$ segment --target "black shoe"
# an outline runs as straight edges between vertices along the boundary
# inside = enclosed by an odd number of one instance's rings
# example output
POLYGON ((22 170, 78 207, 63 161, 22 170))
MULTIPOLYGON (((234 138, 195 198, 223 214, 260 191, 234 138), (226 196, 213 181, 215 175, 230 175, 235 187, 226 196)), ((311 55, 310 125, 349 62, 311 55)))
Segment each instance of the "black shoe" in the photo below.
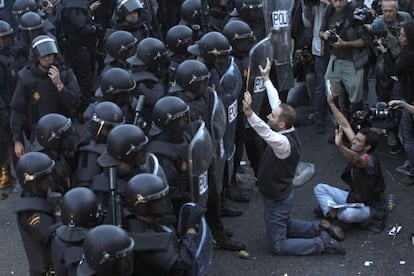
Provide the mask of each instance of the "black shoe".
POLYGON ((232 251, 238 251, 246 249, 246 245, 241 242, 231 239, 227 237, 222 237, 224 238, 216 239, 215 238, 214 245, 215 249, 227 250, 232 251))
POLYGON ((228 229, 224 229, 224 233, 226 237, 231 238, 234 234, 232 230, 228 229))
POLYGON ((315 133, 318 134, 323 134, 325 131, 325 125, 322 123, 316 123, 315 126, 315 133))
POLYGON ((248 191, 239 187, 237 183, 232 183, 228 188, 226 194, 226 196, 230 199, 234 201, 245 203, 249 202, 250 201, 250 197, 248 191))
POLYGON ((320 230, 322 231, 326 231, 330 236, 338 241, 340 241, 344 240, 344 232, 342 228, 332 223, 328 220, 324 219, 322 219, 319 224, 320 230))
POLYGON ((414 176, 410 175, 406 175, 402 177, 403 178, 398 179, 398 184, 403 185, 410 186, 414 185, 414 176))
POLYGON ((243 214, 241 210, 235 207, 227 206, 223 206, 221 209, 221 216, 224 217, 234 217, 241 216, 243 214))
POLYGON ((403 163, 404 164, 396 168, 397 172, 398 172, 403 175, 407 175, 410 176, 410 162, 407 160, 403 163))
POLYGON ((332 238, 327 232, 323 231, 322 231, 319 237, 322 241, 324 245, 325 249, 324 252, 326 253, 335 254, 339 254, 344 255, 345 253, 345 249, 341 246, 340 246, 339 242, 332 238))
POLYGON ((394 145, 390 146, 389 150, 389 154, 394 155, 399 155, 403 150, 401 146, 402 145, 396 144, 398 145, 394 145))

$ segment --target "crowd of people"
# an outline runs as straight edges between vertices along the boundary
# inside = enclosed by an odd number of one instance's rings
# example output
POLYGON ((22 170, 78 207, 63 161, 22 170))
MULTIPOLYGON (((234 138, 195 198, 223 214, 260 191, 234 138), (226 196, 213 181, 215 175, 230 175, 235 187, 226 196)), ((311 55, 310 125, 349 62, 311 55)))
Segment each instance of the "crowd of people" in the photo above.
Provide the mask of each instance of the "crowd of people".
POLYGON ((67 0, 55 1, 15 0, 12 7, 13 17, 0 19, 0 189, 11 187, 22 195, 16 199, 14 210, 32 275, 195 275, 209 265, 213 240, 215 249, 238 251, 247 248, 244 243, 232 238, 233 230, 224 227, 223 216, 241 216, 243 211, 230 205, 228 199, 249 203, 250 193, 243 188, 237 175, 244 152, 250 162, 263 203, 266 230, 271 252, 278 255, 345 254, 340 242, 345 238, 344 230, 356 223, 377 234, 385 228, 385 186, 379 159, 375 155, 379 134, 387 134, 390 155, 405 152, 406 160, 397 170, 401 175, 400 184, 414 185, 414 67, 411 61, 414 56, 414 2, 391 0, 368 1, 326 0, 303 0, 292 3, 289 32, 292 38, 292 71, 295 81, 290 88, 280 82, 277 60, 268 59, 257 68, 250 68, 249 53, 253 46, 269 38, 277 44, 279 27, 265 25, 264 0, 207 1, 199 0, 154 1, 148 0, 67 0), (337 126, 333 141, 348 163, 340 178, 349 186, 348 192, 322 182, 314 187, 314 194, 319 206, 314 209, 320 220, 308 221, 289 218, 294 196, 292 181, 296 175, 302 147, 294 125, 296 121, 295 107, 308 105, 316 134, 324 134, 330 117, 337 126), (263 100, 258 105, 257 92, 250 84, 253 69, 258 71, 263 84, 263 100), (376 107, 368 107, 368 80, 374 78, 377 102, 376 107), (371 127, 371 118, 384 115, 386 127, 380 130, 371 127))

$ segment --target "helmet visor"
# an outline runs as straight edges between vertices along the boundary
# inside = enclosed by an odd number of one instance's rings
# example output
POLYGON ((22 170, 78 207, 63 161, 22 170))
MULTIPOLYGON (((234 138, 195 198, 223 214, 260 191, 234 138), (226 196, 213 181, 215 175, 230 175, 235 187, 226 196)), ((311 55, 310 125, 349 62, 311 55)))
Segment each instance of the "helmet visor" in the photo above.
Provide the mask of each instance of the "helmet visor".
POLYGON ((35 54, 39 57, 43 57, 52 54, 57 54, 58 52, 58 50, 55 41, 51 38, 45 38, 40 40, 39 40, 34 43, 33 42, 32 49, 37 53, 35 54))

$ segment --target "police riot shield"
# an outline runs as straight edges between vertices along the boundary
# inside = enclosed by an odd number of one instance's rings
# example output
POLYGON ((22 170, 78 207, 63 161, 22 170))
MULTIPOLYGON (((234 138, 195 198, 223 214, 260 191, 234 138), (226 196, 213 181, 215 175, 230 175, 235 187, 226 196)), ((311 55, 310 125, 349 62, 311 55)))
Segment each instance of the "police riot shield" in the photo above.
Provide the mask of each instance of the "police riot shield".
POLYGON ((223 140, 227 124, 226 121, 226 111, 224 106, 222 102, 218 96, 215 90, 213 90, 213 96, 211 118, 211 127, 210 132, 212 140, 213 146, 213 165, 211 169, 211 174, 214 179, 210 179, 210 181, 214 181, 216 190, 221 192, 222 186, 221 186, 224 169, 225 161, 225 157, 224 142, 223 140))
POLYGON ((238 101, 242 88, 242 82, 243 80, 239 69, 235 63, 233 58, 231 58, 231 62, 225 73, 223 75, 220 80, 220 84, 217 90, 218 95, 222 101, 226 110, 227 116, 227 125, 223 140, 224 142, 224 146, 226 162, 227 173, 227 177, 226 181, 229 182, 233 173, 233 162, 235 150, 235 136, 237 123, 238 109, 238 101))
POLYGON ((147 153, 145 156, 145 166, 149 173, 160 177, 164 182, 164 183, 168 183, 166 176, 162 168, 159 163, 158 158, 152 153, 147 153))
POLYGON ((260 41, 252 47, 249 53, 249 60, 247 82, 246 86, 247 90, 251 93, 252 99, 252 108, 254 112, 258 114, 260 111, 263 101, 266 96, 264 82, 263 78, 260 71, 259 66, 260 64, 264 69, 268 59, 273 61, 273 48, 272 41, 267 37, 260 41))
MULTIPOLYGON (((204 216, 202 216, 200 220, 199 229, 197 234, 197 246, 196 253, 194 257, 194 261, 191 275, 195 275, 199 276, 206 275, 207 270, 212 262, 213 254, 213 239, 212 234, 209 228, 204 216)), ((177 231, 180 237, 184 236, 187 230, 187 223, 192 212, 196 206, 195 204, 190 202, 191 203, 185 203, 180 209, 178 220, 177 231)))
POLYGON ((188 167, 190 188, 191 190, 193 202, 198 202, 203 206, 207 206, 208 192, 208 170, 211 164, 212 160, 212 153, 213 147, 211 138, 209 133, 205 126, 204 121, 198 121, 193 124, 195 124, 194 128, 196 131, 190 143, 188 153, 188 167))
POLYGON ((263 0, 263 8, 265 25, 266 31, 270 36, 273 46, 274 54, 273 58, 277 76, 278 88, 280 91, 287 90, 294 86, 294 82, 292 66, 293 41, 291 37, 291 14, 295 1, 289 0, 263 0))

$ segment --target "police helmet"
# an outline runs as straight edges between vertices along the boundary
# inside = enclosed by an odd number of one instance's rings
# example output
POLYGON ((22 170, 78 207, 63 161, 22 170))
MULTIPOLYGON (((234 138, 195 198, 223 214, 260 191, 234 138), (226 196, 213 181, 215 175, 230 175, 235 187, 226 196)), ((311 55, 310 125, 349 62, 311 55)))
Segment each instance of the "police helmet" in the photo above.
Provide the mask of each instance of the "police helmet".
POLYGON ((111 167, 115 166, 120 162, 122 162, 133 165, 137 163, 142 155, 143 157, 143 147, 148 143, 148 139, 142 130, 138 127, 134 125, 130 124, 125 124, 114 127, 111 131, 107 139, 107 148, 106 152, 101 155, 98 159, 98 164, 102 167, 111 167))
POLYGON ((157 101, 153 108, 153 118, 152 116, 154 122, 157 127, 163 130, 176 130, 179 128, 178 123, 179 119, 183 117, 188 116, 189 106, 181 99, 177 97, 173 96, 167 96, 162 98, 157 101))
POLYGON ((156 210, 151 210, 152 204, 156 201, 164 198, 168 194, 169 188, 168 184, 164 182, 162 178, 153 174, 145 173, 140 174, 136 175, 129 180, 125 191, 126 199, 126 204, 130 210, 132 212, 136 215, 140 216, 163 215, 159 213, 156 214, 152 213, 156 210))
POLYGON ((153 67, 159 64, 166 57, 167 53, 166 48, 164 44, 160 39, 149 37, 144 39, 140 42, 137 47, 136 55, 133 56, 127 59, 127 62, 132 65, 145 65, 153 67))
POLYGON ((17 178, 19 182, 22 186, 24 191, 38 195, 44 195, 48 188, 52 187, 54 181, 45 181, 46 176, 51 175, 53 171, 55 166, 55 162, 47 155, 43 153, 39 152, 28 152, 21 157, 17 162, 16 167, 16 172, 17 178))
POLYGON ((237 16, 238 16, 246 20, 255 22, 261 19, 263 19, 264 15, 263 14, 263 5, 262 0, 236 0, 235 3, 235 9, 233 13, 230 15, 237 16))
POLYGON ((77 268, 77 275, 110 275, 125 276, 133 274, 133 258, 134 240, 128 236, 127 232, 121 228, 113 225, 100 225, 90 230, 86 237, 83 246, 83 257, 77 268))
POLYGON ((31 31, 42 30, 43 26, 43 20, 39 14, 38 13, 29 11, 25 13, 21 16, 20 21, 18 28, 21 30, 26 31, 31 31))
POLYGON ((39 35, 34 38, 31 44, 31 54, 34 60, 37 62, 38 58, 39 58, 52 54, 58 54, 58 50, 57 45, 54 39, 47 35, 39 35))
POLYGON ((25 13, 29 11, 36 12, 38 11, 38 6, 35 0, 16 0, 13 4, 12 9, 12 13, 15 15, 19 17, 25 13))
POLYGON ((106 143, 106 139, 111 129, 118 125, 125 123, 125 118, 123 112, 119 106, 112 102, 108 101, 100 102, 94 107, 92 117, 89 123, 89 132, 95 140, 99 142, 106 143))
POLYGON ((121 68, 114 68, 107 69, 103 74, 100 87, 98 89, 97 94, 101 93, 105 99, 113 101, 115 100, 117 95, 123 93, 133 93, 136 87, 136 83, 130 71, 128 71, 121 68))
POLYGON ((118 0, 116 6, 116 14, 118 22, 122 22, 127 14, 137 10, 143 9, 143 6, 139 0, 118 0))
POLYGON ((175 74, 175 84, 170 90, 170 92, 178 91, 183 90, 188 91, 193 94, 200 96, 203 95, 208 86, 209 82, 210 76, 209 70, 205 64, 197 60, 186 60, 177 67, 175 74))
POLYGON ((177 25, 172 27, 168 30, 168 31, 166 35, 166 43, 170 51, 177 54, 183 54, 187 53, 187 47, 193 43, 192 38, 192 30, 188 27, 184 25, 177 25))
POLYGON ((62 151, 73 151, 79 141, 79 136, 77 132, 74 128, 71 120, 63 115, 55 113, 51 113, 45 115, 41 117, 36 126, 35 132, 38 143, 47 150, 62 151))
POLYGON ((120 30, 114 32, 109 35, 106 43, 107 55, 105 59, 105 63, 109 63, 115 60, 119 60, 124 61, 133 55, 136 49, 137 43, 137 39, 129 32, 120 30))
POLYGON ((208 6, 206 6, 206 8, 203 12, 202 4, 201 0, 185 0, 182 4, 181 6, 180 13, 182 19, 180 23, 191 26, 194 25, 201 25, 202 23, 202 18, 203 16, 207 17, 209 14, 208 6))
POLYGON ((62 201, 61 210, 61 215, 62 223, 71 227, 76 227, 91 228, 96 226, 99 224, 101 216, 101 211, 99 202, 97 197, 93 191, 88 188, 84 187, 77 187, 68 191, 64 196, 62 201))
POLYGON ((222 34, 218 32, 210 32, 204 35, 203 35, 201 39, 194 44, 188 47, 188 52, 194 55, 199 56, 203 58, 206 64, 214 64, 216 57, 230 55, 232 48, 229 42, 226 37, 222 34))
POLYGON ((0 21, 0 38, 12 35, 14 32, 13 28, 10 25, 7 21, 1 20, 0 21))
POLYGON ((241 20, 234 20, 229 22, 224 26, 223 31, 224 36, 226 37, 231 44, 233 48, 233 50, 239 53, 248 53, 255 40, 254 34, 249 25, 241 20))

